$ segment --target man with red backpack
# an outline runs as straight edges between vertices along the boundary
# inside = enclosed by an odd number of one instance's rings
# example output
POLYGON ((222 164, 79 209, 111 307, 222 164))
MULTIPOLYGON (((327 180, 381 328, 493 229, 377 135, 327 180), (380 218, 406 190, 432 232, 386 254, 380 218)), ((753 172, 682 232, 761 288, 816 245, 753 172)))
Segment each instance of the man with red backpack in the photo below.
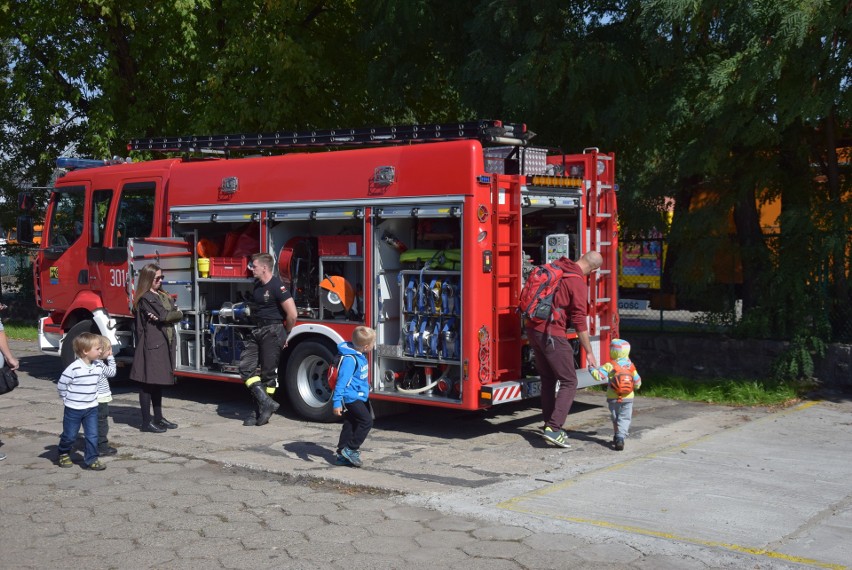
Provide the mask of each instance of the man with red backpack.
POLYGON ((576 393, 578 382, 575 368, 573 347, 567 336, 568 328, 573 328, 586 354, 587 364, 593 367, 597 365, 588 334, 587 313, 588 291, 586 276, 602 266, 603 258, 597 251, 589 251, 576 262, 563 256, 549 265, 562 272, 558 287, 554 290, 549 318, 526 318, 526 332, 530 346, 534 351, 536 367, 541 379, 541 401, 545 424, 542 435, 547 441, 564 448, 569 448, 568 437, 563 428, 576 393))

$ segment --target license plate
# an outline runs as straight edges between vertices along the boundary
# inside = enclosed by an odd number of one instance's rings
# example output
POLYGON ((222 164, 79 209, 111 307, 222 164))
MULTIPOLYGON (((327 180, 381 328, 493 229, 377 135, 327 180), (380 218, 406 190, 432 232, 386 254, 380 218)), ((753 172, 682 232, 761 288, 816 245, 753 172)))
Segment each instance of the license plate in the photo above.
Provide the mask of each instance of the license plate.
POLYGON ((529 381, 525 383, 525 397, 530 398, 540 396, 541 392, 541 381, 529 381))

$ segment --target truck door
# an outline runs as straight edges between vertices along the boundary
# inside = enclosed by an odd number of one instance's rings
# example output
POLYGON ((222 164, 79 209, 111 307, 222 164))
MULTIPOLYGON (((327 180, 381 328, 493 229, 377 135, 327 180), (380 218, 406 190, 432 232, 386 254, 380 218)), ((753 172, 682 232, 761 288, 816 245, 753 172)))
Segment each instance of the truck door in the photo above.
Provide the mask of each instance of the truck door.
POLYGON ((121 185, 117 202, 114 198, 114 190, 94 190, 91 208, 91 244, 88 255, 92 288, 100 291, 105 306, 111 315, 130 315, 128 296, 128 257, 127 248, 130 238, 144 238, 153 234, 156 190, 160 180, 126 182, 121 185))
POLYGON ((80 185, 57 187, 52 194, 47 212, 46 246, 42 249, 43 261, 38 267, 41 289, 42 307, 47 310, 59 309, 63 310, 70 306, 80 289, 88 289, 88 269, 84 262, 88 240, 84 237, 85 221, 85 199, 88 186, 87 182, 80 185))
POLYGON ((113 189, 97 189, 92 192, 92 197, 89 207, 89 219, 88 246, 86 251, 88 270, 88 280, 90 289, 100 295, 105 306, 109 307, 106 297, 111 281, 115 281, 115 276, 111 279, 106 279, 107 272, 103 266, 105 261, 107 225, 109 219, 110 209, 114 194, 113 189))

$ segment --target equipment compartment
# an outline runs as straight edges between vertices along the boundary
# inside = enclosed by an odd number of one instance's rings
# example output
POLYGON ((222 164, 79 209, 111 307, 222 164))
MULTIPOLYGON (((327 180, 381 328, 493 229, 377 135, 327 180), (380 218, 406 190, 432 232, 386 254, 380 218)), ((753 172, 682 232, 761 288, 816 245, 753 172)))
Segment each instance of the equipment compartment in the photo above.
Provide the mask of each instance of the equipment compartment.
POLYGON ((402 207, 384 210, 375 231, 377 295, 377 341, 374 391, 413 400, 441 400, 449 403, 461 401, 461 324, 462 320, 461 299, 461 241, 462 225, 460 216, 462 205, 443 204, 430 207, 402 207), (432 216, 423 217, 428 211, 432 216))

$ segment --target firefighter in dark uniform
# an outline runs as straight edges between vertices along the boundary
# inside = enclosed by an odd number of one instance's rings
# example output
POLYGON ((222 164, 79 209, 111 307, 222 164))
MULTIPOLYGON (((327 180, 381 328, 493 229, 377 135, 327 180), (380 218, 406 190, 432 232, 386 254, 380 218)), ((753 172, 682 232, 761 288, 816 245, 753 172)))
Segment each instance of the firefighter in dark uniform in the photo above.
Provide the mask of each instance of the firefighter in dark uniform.
POLYGON ((294 300, 274 271, 274 259, 269 253, 257 253, 252 256, 251 266, 255 279, 252 295, 251 316, 255 328, 244 339, 244 345, 239 364, 240 376, 254 399, 255 413, 244 421, 244 426, 265 425, 280 405, 271 397, 278 387, 278 365, 281 352, 287 345, 287 338, 296 321, 297 311, 294 300), (261 375, 256 374, 259 365, 261 375))

